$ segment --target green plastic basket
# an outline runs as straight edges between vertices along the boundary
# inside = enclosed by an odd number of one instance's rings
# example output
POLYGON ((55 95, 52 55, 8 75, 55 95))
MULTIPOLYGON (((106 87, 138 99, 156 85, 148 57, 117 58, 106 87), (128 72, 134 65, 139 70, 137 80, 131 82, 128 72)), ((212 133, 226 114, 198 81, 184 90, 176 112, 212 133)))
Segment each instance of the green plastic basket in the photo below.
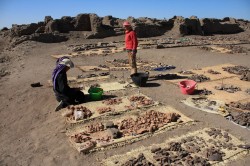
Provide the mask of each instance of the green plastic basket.
POLYGON ((88 92, 90 96, 91 100, 100 100, 102 97, 103 93, 103 89, 101 88, 95 87, 97 88, 90 88, 88 91, 88 92))

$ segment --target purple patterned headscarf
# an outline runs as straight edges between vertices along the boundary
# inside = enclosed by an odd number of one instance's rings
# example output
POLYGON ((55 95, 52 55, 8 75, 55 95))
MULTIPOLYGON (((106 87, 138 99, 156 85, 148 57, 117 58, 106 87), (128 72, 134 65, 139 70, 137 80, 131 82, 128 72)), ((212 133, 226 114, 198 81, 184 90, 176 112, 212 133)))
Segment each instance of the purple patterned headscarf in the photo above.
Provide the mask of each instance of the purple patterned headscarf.
POLYGON ((70 59, 68 57, 64 56, 65 57, 60 57, 62 58, 57 59, 56 64, 56 68, 54 70, 52 74, 52 77, 53 87, 55 91, 55 83, 57 76, 66 66, 67 65, 62 64, 58 64, 64 59, 70 59))

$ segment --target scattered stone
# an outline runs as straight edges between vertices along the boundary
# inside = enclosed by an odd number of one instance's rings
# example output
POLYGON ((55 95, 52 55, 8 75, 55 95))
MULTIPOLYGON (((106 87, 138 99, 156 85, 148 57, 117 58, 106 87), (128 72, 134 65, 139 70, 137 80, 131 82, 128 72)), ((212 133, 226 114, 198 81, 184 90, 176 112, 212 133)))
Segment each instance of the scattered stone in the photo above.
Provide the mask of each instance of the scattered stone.
POLYGON ((154 166, 154 164, 153 164, 147 160, 143 154, 142 152, 141 154, 139 154, 137 158, 133 157, 129 159, 129 160, 122 164, 122 166, 154 166))
POLYGON ((97 108, 97 112, 100 114, 105 114, 103 113, 115 111, 114 108, 108 107, 99 107, 101 108, 97 108))
POLYGON ((222 68, 223 70, 228 72, 232 74, 241 75, 245 74, 246 72, 250 70, 249 68, 242 66, 235 66, 231 67, 224 67, 222 68))
POLYGON ((250 102, 245 103, 237 102, 229 102, 231 103, 227 104, 227 106, 240 109, 245 110, 249 110, 250 112, 250 102))
POLYGON ((195 74, 191 71, 184 71, 186 70, 178 72, 179 73, 185 75, 195 74))
POLYGON ((84 132, 80 133, 79 133, 71 136, 71 139, 73 139, 75 143, 81 143, 89 141, 93 138, 89 137, 89 134, 88 134, 84 132))
POLYGON ((98 74, 100 75, 98 76, 107 76, 111 74, 108 72, 103 72, 98 74))
POLYGON ((240 79, 246 81, 250 81, 250 71, 245 72, 244 74, 242 74, 240 79))
POLYGON ((151 149, 152 154, 153 153, 157 153, 156 152, 161 150, 161 148, 159 147, 155 147, 151 149))
POLYGON ((222 161, 223 159, 222 157, 224 153, 217 149, 213 148, 208 148, 210 149, 206 149, 204 152, 204 157, 208 159, 210 161, 222 161))
POLYGON ((4 56, 0 58, 0 63, 5 63, 10 61, 10 57, 6 56, 4 56))
POLYGON ((180 117, 180 115, 175 113, 163 113, 152 110, 151 110, 136 118, 135 120, 131 118, 125 119, 121 121, 118 125, 119 128, 123 134, 124 135, 126 136, 127 135, 142 134, 146 132, 152 132, 163 126, 168 123, 172 122, 176 122, 180 117))
POLYGON ((250 125, 250 112, 243 112, 245 113, 241 113, 235 116, 233 116, 232 120, 236 123, 242 126, 244 126, 249 127, 250 125))
POLYGON ((205 88, 199 91, 199 95, 211 95, 212 93, 212 91, 208 90, 205 88))
POLYGON ((101 123, 94 123, 96 124, 91 124, 85 127, 88 134, 89 133, 95 133, 100 131, 104 131, 104 125, 101 123))
POLYGON ((197 74, 193 75, 190 77, 187 78, 193 80, 196 82, 204 82, 210 80, 210 78, 205 76, 206 75, 200 75, 197 74))
POLYGON ((217 90, 223 90, 230 93, 234 93, 238 91, 241 91, 241 88, 239 87, 237 87, 233 85, 222 85, 220 86, 215 86, 214 88, 217 90))
POLYGON ((202 50, 208 51, 212 51, 213 49, 211 47, 205 46, 198 46, 198 48, 200 48, 202 50))
POLYGON ((120 98, 111 98, 113 99, 109 99, 102 101, 103 104, 110 105, 118 105, 122 103, 122 99, 120 98))
POLYGON ((170 145, 168 149, 168 150, 173 151, 179 151, 177 152, 183 151, 183 148, 182 148, 180 143, 178 142, 172 142, 168 145, 170 145))
POLYGON ((147 105, 150 105, 154 104, 154 101, 145 97, 146 96, 131 96, 129 99, 130 102, 136 102, 136 104, 145 105, 143 106, 147 105))
POLYGON ((10 74, 11 73, 6 70, 7 69, 2 68, 0 71, 0 78, 1 78, 10 74))
POLYGON ((250 149, 250 145, 240 145, 237 147, 245 149, 250 149))
POLYGON ((218 74, 222 74, 219 72, 215 71, 211 69, 207 71, 207 72, 211 74, 216 74, 214 75, 218 74))
POLYGON ((220 45, 220 47, 230 50, 229 54, 230 52, 230 54, 241 53, 247 53, 247 49, 245 47, 234 45, 220 45))

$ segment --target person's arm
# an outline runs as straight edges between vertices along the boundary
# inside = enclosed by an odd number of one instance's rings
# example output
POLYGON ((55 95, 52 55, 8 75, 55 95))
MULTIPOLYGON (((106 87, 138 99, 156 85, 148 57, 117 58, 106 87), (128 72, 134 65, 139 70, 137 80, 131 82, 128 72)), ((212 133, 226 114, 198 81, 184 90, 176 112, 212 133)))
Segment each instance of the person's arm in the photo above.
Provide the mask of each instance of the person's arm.
POLYGON ((63 94, 67 95, 69 93, 70 89, 69 85, 68 87, 67 77, 66 73, 62 73, 58 75, 57 79, 58 85, 58 89, 61 94, 63 94))
POLYGON ((136 53, 137 51, 138 42, 136 33, 133 31, 132 30, 131 37, 133 45, 132 50, 133 53, 136 53))

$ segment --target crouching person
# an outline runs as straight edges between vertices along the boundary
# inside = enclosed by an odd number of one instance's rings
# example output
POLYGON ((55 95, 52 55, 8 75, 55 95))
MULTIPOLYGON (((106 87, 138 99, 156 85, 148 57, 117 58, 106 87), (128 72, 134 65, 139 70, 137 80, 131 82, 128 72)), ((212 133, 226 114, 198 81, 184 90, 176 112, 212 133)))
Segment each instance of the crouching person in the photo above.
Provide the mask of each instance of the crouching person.
POLYGON ((67 75, 68 74, 66 74, 69 69, 74 67, 74 65, 72 61, 67 57, 63 57, 59 59, 58 58, 56 65, 56 67, 53 72, 52 77, 53 85, 53 89, 55 93, 56 98, 59 103, 59 104, 55 109, 55 111, 59 111, 59 110, 68 106, 68 105, 72 105, 79 104, 84 102, 84 93, 79 90, 81 89, 77 88, 71 88, 68 86, 67 75))

